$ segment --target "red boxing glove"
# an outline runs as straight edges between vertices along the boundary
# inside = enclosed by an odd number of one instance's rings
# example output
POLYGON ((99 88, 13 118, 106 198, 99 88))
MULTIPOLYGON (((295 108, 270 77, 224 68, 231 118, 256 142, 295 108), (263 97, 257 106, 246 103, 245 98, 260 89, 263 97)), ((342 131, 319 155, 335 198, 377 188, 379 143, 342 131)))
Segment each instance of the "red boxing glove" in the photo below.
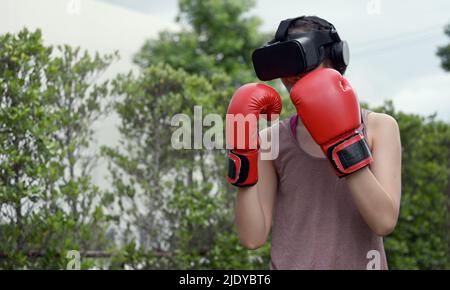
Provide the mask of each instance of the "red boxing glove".
POLYGON ((360 108, 356 93, 346 79, 337 71, 331 69, 326 68, 313 71, 299 80, 291 90, 291 99, 297 110, 299 116, 316 143, 320 145, 324 153, 330 161, 339 177, 346 176, 356 171, 369 165, 373 160, 370 150, 362 133, 360 108))
POLYGON ((281 113, 282 105, 281 98, 277 92, 269 86, 262 84, 251 83, 243 86, 236 91, 232 98, 228 108, 226 120, 226 135, 227 145, 231 147, 229 153, 228 176, 227 181, 231 184, 240 187, 246 187, 255 185, 258 180, 258 162, 259 148, 258 121, 262 113, 270 121, 273 115, 277 115, 281 113))

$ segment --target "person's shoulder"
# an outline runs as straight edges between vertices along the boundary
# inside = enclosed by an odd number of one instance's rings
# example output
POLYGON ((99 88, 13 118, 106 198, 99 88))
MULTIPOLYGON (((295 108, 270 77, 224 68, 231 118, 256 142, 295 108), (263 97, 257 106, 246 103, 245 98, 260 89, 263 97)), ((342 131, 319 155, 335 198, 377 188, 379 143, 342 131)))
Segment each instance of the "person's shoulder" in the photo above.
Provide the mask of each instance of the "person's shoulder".
POLYGON ((380 136, 386 137, 386 134, 395 135, 399 134, 399 126, 395 118, 387 114, 383 113, 374 112, 370 112, 367 116, 367 121, 368 131, 372 133, 372 138, 382 137, 380 136))
POLYGON ((398 127, 397 121, 391 116, 387 114, 383 113, 374 112, 370 112, 367 117, 368 123, 370 125, 375 128, 396 127, 398 127))

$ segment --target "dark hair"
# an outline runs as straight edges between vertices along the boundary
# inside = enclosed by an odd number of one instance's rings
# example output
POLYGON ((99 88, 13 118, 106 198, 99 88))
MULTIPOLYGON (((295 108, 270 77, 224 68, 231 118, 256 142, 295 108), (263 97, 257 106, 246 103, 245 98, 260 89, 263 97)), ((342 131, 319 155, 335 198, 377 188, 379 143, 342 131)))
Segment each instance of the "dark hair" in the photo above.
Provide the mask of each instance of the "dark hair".
MULTIPOLYGON (((327 21, 318 17, 314 16, 304 16, 291 24, 288 31, 288 35, 301 31, 301 32, 322 31, 328 31, 333 27, 327 21)), ((330 56, 330 47, 325 47, 325 57, 323 62, 327 67, 336 68, 333 63, 330 56)))

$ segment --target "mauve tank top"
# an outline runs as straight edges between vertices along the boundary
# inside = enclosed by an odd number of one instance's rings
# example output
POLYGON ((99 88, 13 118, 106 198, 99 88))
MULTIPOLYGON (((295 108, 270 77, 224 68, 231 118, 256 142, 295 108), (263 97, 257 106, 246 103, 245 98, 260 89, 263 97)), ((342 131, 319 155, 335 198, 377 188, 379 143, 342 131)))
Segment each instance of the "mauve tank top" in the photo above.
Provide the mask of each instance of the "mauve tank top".
MULTIPOLYGON (((278 190, 276 198, 272 231, 270 269, 367 269, 367 265, 377 257, 381 269, 387 269, 387 263, 382 238, 373 233, 361 216, 353 201, 345 180, 337 177, 327 159, 313 156, 304 151, 296 141, 295 132, 297 116, 280 122, 279 134, 280 138, 278 158, 273 161, 278 178, 278 190)), ((362 110, 363 133, 367 137, 365 125, 369 111, 362 110)))

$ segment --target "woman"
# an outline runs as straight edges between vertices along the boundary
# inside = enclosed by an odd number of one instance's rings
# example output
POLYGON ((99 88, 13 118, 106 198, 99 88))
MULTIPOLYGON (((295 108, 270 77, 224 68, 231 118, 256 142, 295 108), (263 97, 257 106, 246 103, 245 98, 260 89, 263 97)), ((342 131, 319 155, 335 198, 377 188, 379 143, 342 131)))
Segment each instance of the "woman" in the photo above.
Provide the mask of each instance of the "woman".
MULTIPOLYGON (((394 119, 388 115, 362 110, 362 127, 363 136, 369 147, 373 160, 369 165, 341 178, 337 176, 324 153, 300 118, 295 116, 279 123, 279 156, 273 160, 258 160, 256 169, 258 181, 254 186, 239 187, 237 191, 236 223, 241 244, 250 249, 256 249, 264 245, 272 230, 271 249, 271 269, 388 269, 382 238, 392 232, 396 225, 399 213, 401 192, 401 145, 398 125, 394 119)), ((304 17, 295 22, 289 29, 289 34, 294 33, 330 29, 322 22, 318 22, 312 17, 304 17)), ((292 93, 294 86, 303 79, 304 75, 281 79, 287 90, 292 93)), ((271 140, 273 127, 260 132, 261 140, 271 140)), ((333 62, 327 57, 316 69, 333 68, 333 62)), ((274 93, 270 90, 272 100, 274 93)))

